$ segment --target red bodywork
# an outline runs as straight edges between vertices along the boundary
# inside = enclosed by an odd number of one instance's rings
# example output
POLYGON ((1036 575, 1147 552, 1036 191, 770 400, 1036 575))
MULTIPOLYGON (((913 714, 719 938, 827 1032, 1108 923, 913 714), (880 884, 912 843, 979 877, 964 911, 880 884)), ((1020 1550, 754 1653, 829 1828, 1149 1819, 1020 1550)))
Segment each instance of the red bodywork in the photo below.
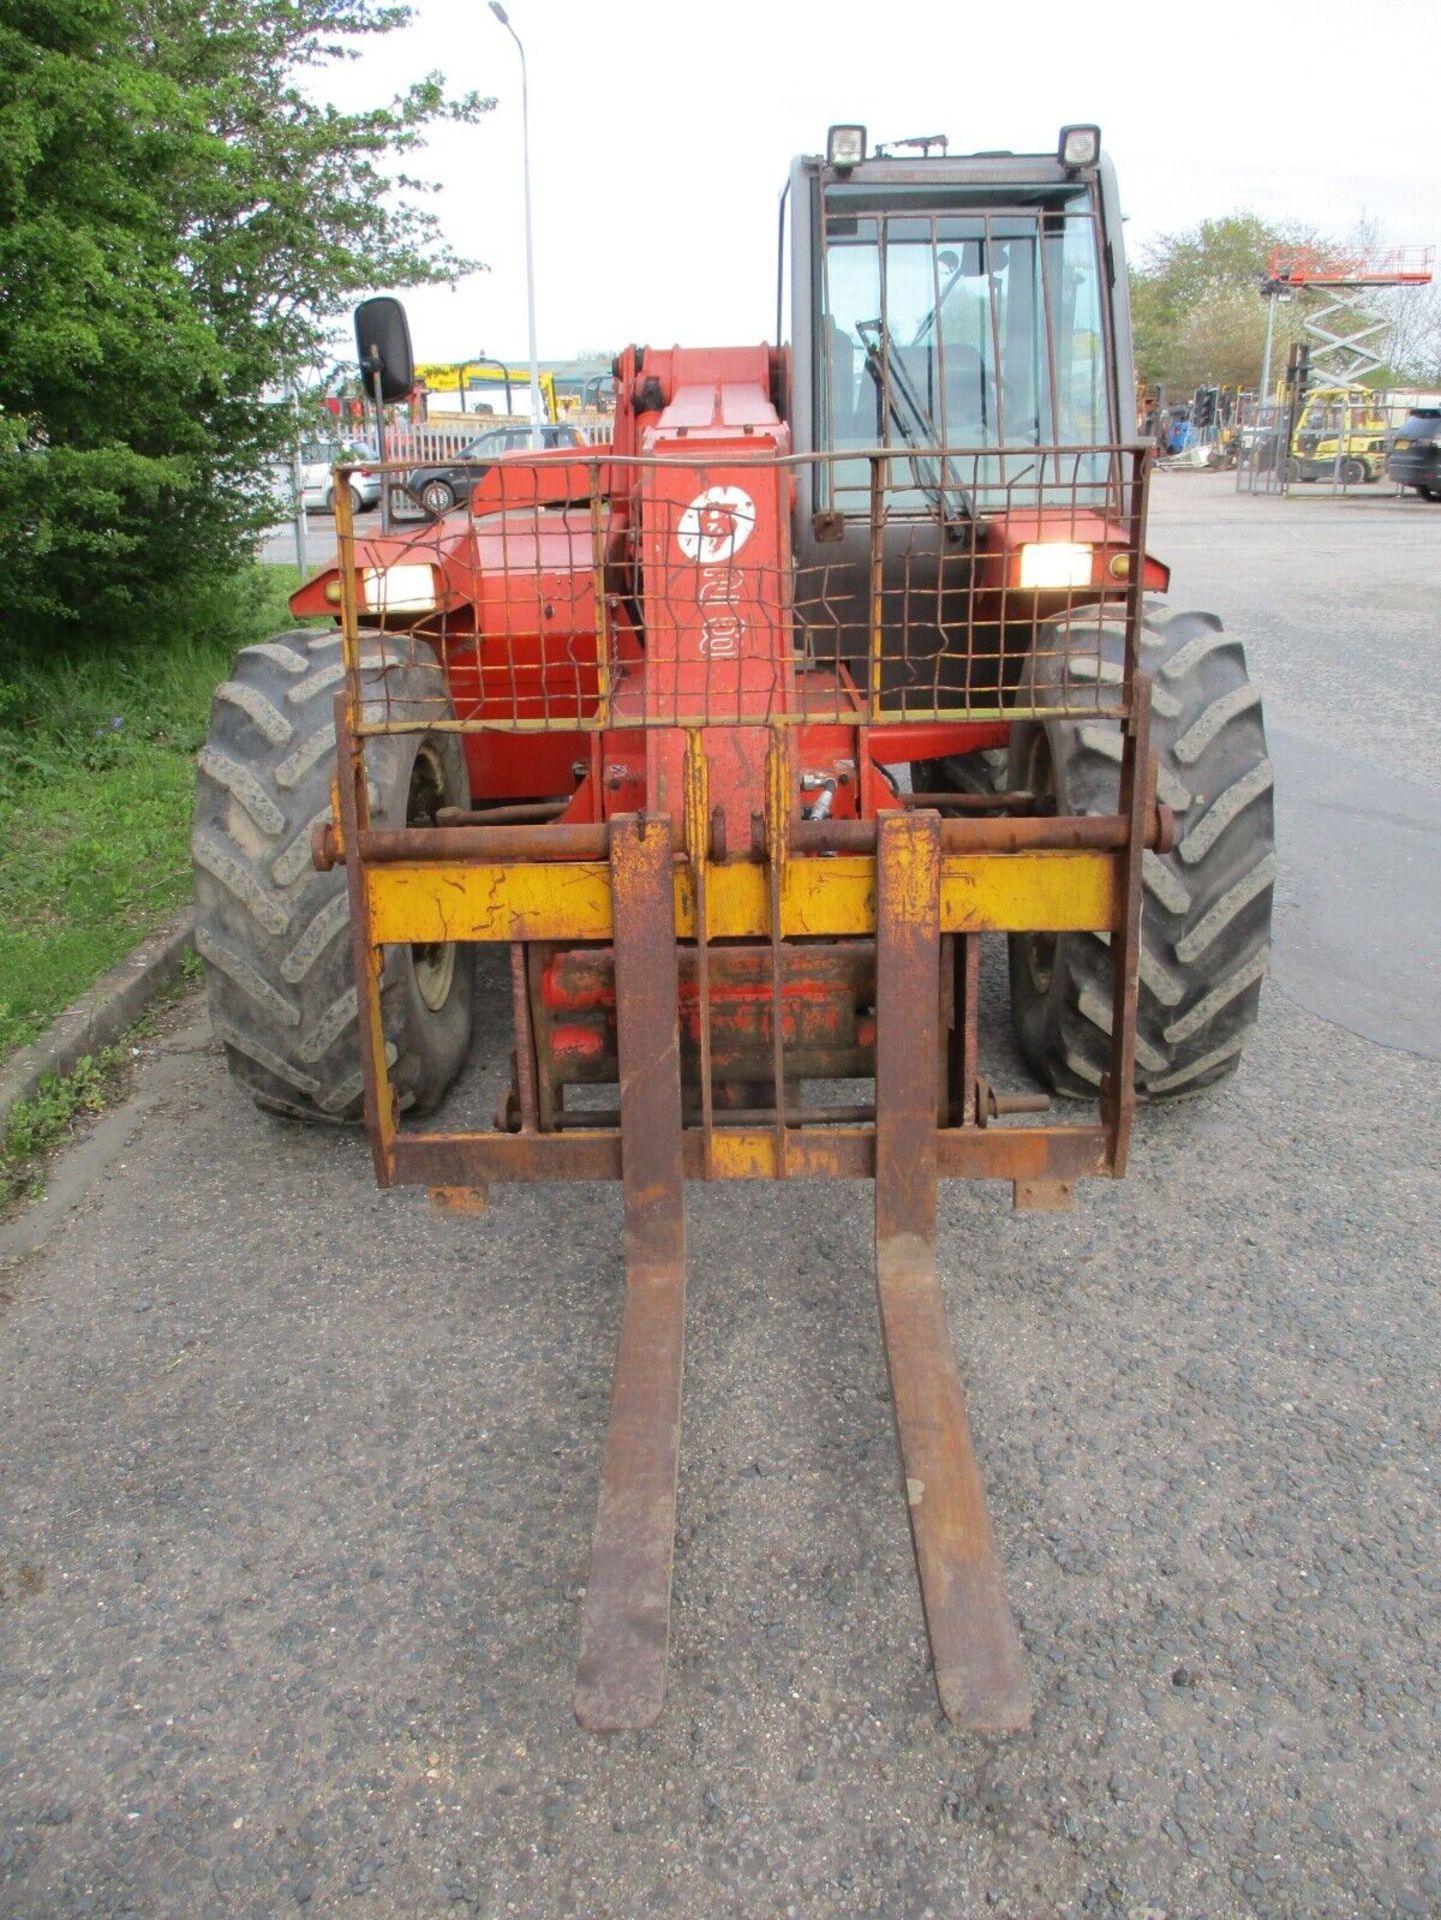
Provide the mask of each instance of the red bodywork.
MULTIPOLYGON (((852 775, 836 795, 835 815, 868 817, 891 804, 891 788, 874 768, 902 759, 935 759, 1007 743, 1008 725, 961 721, 889 727, 834 724, 846 701, 834 675, 797 689, 791 633, 772 586, 790 571, 793 494, 787 467, 757 463, 791 452, 790 429, 777 408, 786 386, 786 354, 757 348, 628 350, 620 361, 613 452, 665 459, 665 468, 602 465, 600 506, 573 504, 591 492, 596 461, 562 449, 497 462, 442 527, 357 541, 360 569, 414 559, 419 540, 443 577, 444 657, 456 716, 547 719, 545 731, 467 732, 466 744, 475 803, 574 794, 565 818, 591 822, 642 807, 661 813, 677 808, 681 738, 659 740, 628 725, 608 732, 564 731, 557 721, 594 714, 599 696, 594 559, 599 537, 611 577, 624 584, 639 570, 642 592, 610 594, 611 636, 623 669, 613 690, 617 713, 663 723, 687 708, 794 714, 812 705, 828 719, 796 731, 799 773, 852 775), (731 485, 754 501, 754 519, 732 552, 714 519, 699 559, 689 559, 665 533, 696 498, 731 485), (724 552, 724 566, 706 565, 705 552, 724 552)), ((977 607, 1031 623, 1047 597, 1019 589, 1019 551, 1030 540, 1087 541, 1095 550, 1093 592, 1055 594, 1056 606, 1123 594, 1126 580, 1106 570, 1127 545, 1127 529, 1092 512, 1060 507, 994 516, 981 529, 977 607)), ((764 734, 728 725, 704 730, 714 801, 742 820, 760 803, 764 734)), ((333 612, 333 571, 308 582, 290 601, 299 617, 333 612)), ((1147 555, 1142 584, 1163 591, 1169 571, 1147 555)))

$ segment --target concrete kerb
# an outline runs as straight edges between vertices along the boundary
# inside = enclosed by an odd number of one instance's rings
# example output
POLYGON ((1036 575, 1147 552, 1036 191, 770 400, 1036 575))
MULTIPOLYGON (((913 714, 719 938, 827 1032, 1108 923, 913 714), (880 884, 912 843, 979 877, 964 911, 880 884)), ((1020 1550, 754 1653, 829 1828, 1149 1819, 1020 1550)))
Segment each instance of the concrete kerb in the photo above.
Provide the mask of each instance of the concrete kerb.
POLYGON ((183 957, 193 938, 193 912, 187 907, 164 927, 153 934, 60 1015, 40 1039, 17 1054, 0 1071, 0 1131, 17 1101, 34 1097, 44 1075, 62 1076, 72 1071, 81 1059, 114 1042, 149 1006, 160 992, 181 976, 183 957))

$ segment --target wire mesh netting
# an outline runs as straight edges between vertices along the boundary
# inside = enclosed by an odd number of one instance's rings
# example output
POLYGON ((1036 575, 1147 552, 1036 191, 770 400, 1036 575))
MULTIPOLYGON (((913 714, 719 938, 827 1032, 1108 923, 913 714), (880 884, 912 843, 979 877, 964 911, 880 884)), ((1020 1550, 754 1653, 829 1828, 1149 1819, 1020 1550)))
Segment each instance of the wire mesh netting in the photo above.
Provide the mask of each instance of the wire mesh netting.
MULTIPOLYGON (((420 521, 395 517, 386 536, 357 536, 343 515, 335 589, 360 732, 437 727, 508 731, 1006 719, 1037 711, 1121 715, 1127 710, 1143 581, 1146 457, 1142 447, 1092 445, 1021 452, 981 448, 846 449, 836 454, 698 459, 618 458, 604 448, 521 454, 454 471, 455 509, 420 521), (385 650, 433 673, 433 692, 408 671, 403 702, 386 699, 384 675, 361 678, 368 634, 412 634, 426 646, 385 650)), ((413 470, 391 463, 383 484, 414 509, 422 489, 413 470)))

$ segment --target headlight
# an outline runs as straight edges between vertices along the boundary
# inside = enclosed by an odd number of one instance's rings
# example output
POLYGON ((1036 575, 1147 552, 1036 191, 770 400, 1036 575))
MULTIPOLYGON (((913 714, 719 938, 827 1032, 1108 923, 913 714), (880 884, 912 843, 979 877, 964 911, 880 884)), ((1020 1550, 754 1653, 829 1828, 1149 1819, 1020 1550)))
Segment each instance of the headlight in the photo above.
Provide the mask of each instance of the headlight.
POLYGON ((367 610, 389 615, 432 611, 438 605, 434 570, 429 564, 408 564, 379 569, 365 569, 362 573, 362 599, 367 610))
POLYGON ((1031 589, 1050 589, 1089 586, 1092 579, 1092 548, 1089 544, 1049 542, 1023 544, 1020 554, 1019 586, 1031 589))

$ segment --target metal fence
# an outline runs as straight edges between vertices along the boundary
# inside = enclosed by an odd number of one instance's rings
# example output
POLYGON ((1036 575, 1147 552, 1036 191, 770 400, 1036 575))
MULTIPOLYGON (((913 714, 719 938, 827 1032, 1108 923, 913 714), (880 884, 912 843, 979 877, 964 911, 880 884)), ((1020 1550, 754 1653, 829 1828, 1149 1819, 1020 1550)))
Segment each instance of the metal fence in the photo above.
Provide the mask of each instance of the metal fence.
POLYGON ((1236 486, 1239 492, 1280 495, 1302 490, 1328 495, 1395 494, 1399 489, 1386 476, 1386 458, 1397 433, 1415 405, 1414 396, 1377 392, 1365 399, 1326 399, 1326 390, 1314 389, 1307 395, 1284 394, 1263 404, 1240 427, 1237 443, 1236 486))

